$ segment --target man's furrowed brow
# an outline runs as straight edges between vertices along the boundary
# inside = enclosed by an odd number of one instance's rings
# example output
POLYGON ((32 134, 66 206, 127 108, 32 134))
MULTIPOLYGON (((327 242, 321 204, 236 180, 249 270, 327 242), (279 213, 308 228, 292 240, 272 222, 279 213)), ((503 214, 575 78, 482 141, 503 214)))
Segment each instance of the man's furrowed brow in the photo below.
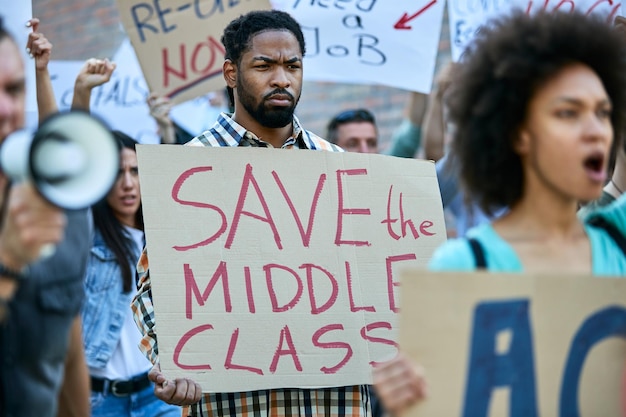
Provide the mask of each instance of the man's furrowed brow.
MULTIPOLYGON (((257 56, 253 57, 254 62, 255 61, 262 61, 264 62, 273 64, 278 63, 278 60, 265 56, 257 56)), ((301 58, 297 56, 283 62, 286 64, 291 64, 302 61, 301 60, 301 58)))

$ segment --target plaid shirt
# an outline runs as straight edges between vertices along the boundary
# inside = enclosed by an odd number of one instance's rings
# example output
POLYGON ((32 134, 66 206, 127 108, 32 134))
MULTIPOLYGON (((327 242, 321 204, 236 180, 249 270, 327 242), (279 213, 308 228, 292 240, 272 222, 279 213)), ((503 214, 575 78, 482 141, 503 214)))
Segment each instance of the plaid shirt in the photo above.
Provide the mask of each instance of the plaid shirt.
MULTIPOLYGON (((363 417, 371 415, 368 386, 350 386, 322 389, 278 389, 233 393, 204 393, 199 404, 184 409, 183 414, 213 417, 294 417, 298 416, 309 417, 317 416, 332 417, 363 417)), ((135 320, 143 336, 139 347, 153 363, 158 362, 158 348, 156 339, 154 310, 152 303, 147 251, 144 249, 137 266, 139 289, 131 305, 135 320)), ((222 113, 212 128, 206 131, 186 144, 190 146, 207 146, 211 147, 242 146, 271 147, 271 145, 261 140, 236 122, 226 114, 222 113)), ((303 129, 298 119, 294 116, 293 123, 293 136, 283 143, 282 149, 306 149, 342 152, 342 149, 303 129)))

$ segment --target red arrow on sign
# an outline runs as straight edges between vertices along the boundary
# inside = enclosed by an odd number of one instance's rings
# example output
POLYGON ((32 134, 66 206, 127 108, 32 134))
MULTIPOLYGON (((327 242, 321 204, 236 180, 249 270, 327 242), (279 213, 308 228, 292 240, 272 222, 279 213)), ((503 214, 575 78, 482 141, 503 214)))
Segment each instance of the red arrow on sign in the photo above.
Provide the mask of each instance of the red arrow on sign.
POLYGON ((427 10, 435 4, 437 0, 432 0, 432 1, 412 15, 409 16, 406 12, 403 15, 394 25, 394 29, 407 30, 413 29, 408 24, 412 20, 416 18, 427 10))

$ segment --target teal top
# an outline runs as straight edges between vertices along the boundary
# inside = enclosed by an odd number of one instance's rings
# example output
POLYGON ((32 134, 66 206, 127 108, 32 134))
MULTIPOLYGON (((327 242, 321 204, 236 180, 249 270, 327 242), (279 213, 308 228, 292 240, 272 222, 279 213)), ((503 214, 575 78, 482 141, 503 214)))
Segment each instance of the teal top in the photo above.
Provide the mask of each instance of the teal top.
POLYGON ((405 119, 397 129, 393 132, 390 146, 384 153, 388 155, 407 158, 413 158, 420 146, 422 133, 420 126, 413 125, 408 119, 405 119))
MULTIPOLYGON (((486 223, 469 230, 466 237, 472 237, 479 241, 484 251, 488 269, 493 272, 523 272, 523 267, 519 258, 511 245, 496 232, 490 223, 486 223)), ((585 229, 589 238, 592 252, 592 271, 593 275, 613 276, 626 274, 626 257, 615 241, 602 229, 585 224, 585 229)), ((437 271, 471 271, 476 269, 474 256, 467 239, 452 239, 440 246, 435 252, 429 264, 429 269, 437 271)), ((626 236, 626 198, 621 198, 614 203, 608 206, 600 208, 584 216, 585 220, 595 216, 603 217, 618 228, 622 234, 626 236)))

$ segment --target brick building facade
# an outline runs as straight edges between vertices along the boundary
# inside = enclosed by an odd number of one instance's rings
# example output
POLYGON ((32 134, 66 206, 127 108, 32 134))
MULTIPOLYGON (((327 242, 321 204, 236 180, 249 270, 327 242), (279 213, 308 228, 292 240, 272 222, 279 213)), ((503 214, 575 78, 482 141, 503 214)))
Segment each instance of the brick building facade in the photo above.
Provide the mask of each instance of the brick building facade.
MULTIPOLYGON (((82 60, 92 57, 112 57, 125 37, 117 9, 115 0, 33 0, 33 15, 41 20, 41 29, 54 45, 53 59, 62 60, 82 60)), ((359 85, 311 82, 305 82, 303 89, 303 97, 298 106, 297 114, 307 128, 323 136, 326 123, 333 114, 345 108, 363 107, 369 109, 375 114, 379 126, 382 149, 386 147, 393 129, 400 123, 410 93, 404 90, 376 85, 359 85)), ((444 14, 437 67, 449 60, 449 33, 446 16, 444 14)))

